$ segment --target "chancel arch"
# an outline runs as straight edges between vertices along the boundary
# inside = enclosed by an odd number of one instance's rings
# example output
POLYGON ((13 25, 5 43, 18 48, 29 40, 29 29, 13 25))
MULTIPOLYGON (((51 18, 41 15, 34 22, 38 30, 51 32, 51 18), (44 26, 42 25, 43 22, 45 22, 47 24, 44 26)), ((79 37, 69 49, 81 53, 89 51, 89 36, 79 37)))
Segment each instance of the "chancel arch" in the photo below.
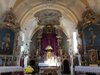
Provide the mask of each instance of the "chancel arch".
MULTIPOLYGON (((35 41, 38 39, 41 44, 40 45, 39 43, 40 47, 40 50, 39 49, 39 48, 38 48, 34 47, 33 49, 31 48, 30 50, 32 50, 35 48, 35 51, 36 49, 37 51, 38 49, 40 52, 41 49, 44 56, 44 52, 45 50, 47 45, 51 43, 49 42, 53 42, 50 44, 53 46, 54 52, 54 54, 55 56, 58 51, 56 50, 61 49, 63 48, 59 46, 58 48, 57 46, 57 40, 58 42, 57 38, 60 39, 61 42, 61 39, 64 37, 61 37, 62 33, 63 32, 63 33, 65 36, 64 32, 62 31, 61 31, 60 23, 60 19, 62 15, 61 14, 59 11, 51 9, 45 9, 47 10, 43 10, 36 13, 35 16, 37 18, 38 22, 37 23, 39 28, 37 28, 38 30, 39 31, 35 30, 35 34, 34 34, 35 36, 37 31, 37 37, 38 37, 35 41), (40 42, 45 42, 46 43, 43 43, 40 42), (55 43, 54 45, 52 44, 55 43), (43 45, 45 44, 45 46, 43 45)), ((68 36, 65 40, 67 41, 68 36)), ((58 43, 59 45, 63 42, 58 43)), ((33 38, 32 36, 31 40, 31 42, 33 38)), ((31 45, 30 43, 31 47, 32 47, 32 43, 31 45)), ((64 46, 64 47, 68 47, 66 46, 68 45, 64 46)), ((66 50, 65 48, 64 50, 66 50)), ((68 51, 68 48, 67 49, 68 51)))
MULTIPOLYGON (((36 28, 39 28, 37 21, 38 21, 37 18, 34 17, 34 13, 35 14, 40 11, 43 10, 47 9, 60 11, 62 16, 60 19, 60 25, 59 25, 62 29, 67 36, 68 34, 68 38, 71 39, 72 39, 72 34, 75 30, 76 25, 77 21, 77 19, 72 12, 68 10, 66 12, 66 8, 65 8, 61 6, 61 9, 59 5, 57 5, 57 7, 53 5, 53 8, 51 5, 49 9, 49 7, 47 8, 43 8, 46 6, 44 5, 40 5, 36 7, 26 14, 21 21, 21 26, 22 24, 21 28, 22 26, 22 31, 25 31, 26 32, 25 35, 29 35, 25 37, 29 39, 27 40, 30 40, 32 35, 33 34, 34 34, 36 28), (65 13, 72 14, 70 16, 66 16, 68 15, 65 13), (73 20, 72 18, 73 16, 73 20), (37 10, 38 9, 40 10, 37 10), (71 30, 72 29, 74 30, 71 30)), ((41 25, 40 29, 42 27, 41 25)))
MULTIPOLYGON (((30 55, 30 54, 33 55, 33 57, 31 58, 35 59, 33 58, 34 56, 34 54, 31 53, 34 53, 32 49, 31 51, 29 47, 31 45, 32 37, 36 32, 40 29, 40 30, 47 26, 48 25, 39 25, 38 21, 39 21, 37 17, 35 15, 36 13, 46 10, 56 11, 60 12, 61 16, 59 22, 61 23, 58 25, 54 24, 54 26, 52 27, 57 28, 59 29, 59 27, 61 31, 67 36, 67 40, 66 40, 68 44, 66 45, 68 53, 68 54, 72 55, 73 51, 74 51, 73 48, 73 32, 76 31, 76 27, 78 19, 78 18, 74 12, 69 8, 64 7, 63 5, 57 4, 50 4, 50 6, 43 4, 39 4, 41 5, 35 6, 35 7, 30 9, 24 13, 25 14, 20 16, 23 16, 19 19, 20 21, 20 23, 22 31, 23 32, 25 37, 24 42, 28 44, 29 45, 25 47, 28 47, 26 48, 23 46, 24 47, 23 50, 27 50, 26 53, 28 50, 29 54, 30 55)), ((26 67, 28 62, 29 59, 30 61, 31 56, 29 56, 28 55, 28 59, 26 57, 25 60, 27 60, 25 63, 26 63, 26 67)), ((49 22, 50 23, 46 23, 49 25, 53 24, 49 22)), ((74 65, 72 63, 70 67, 74 65)), ((69 60, 72 62, 73 59, 69 60)), ((46 18, 50 20, 48 17, 46 18)), ((21 8, 23 8, 22 6, 21 8)), ((19 12, 18 14, 20 14, 19 12)), ((52 22, 52 19, 51 20, 52 22)))
MULTIPOLYGON (((34 59, 34 55, 35 54, 31 54, 34 53, 32 49, 31 49, 28 47, 33 44, 31 42, 32 40, 32 35, 34 35, 40 28, 40 30, 44 28, 45 27, 50 25, 50 27, 52 27, 60 29, 64 34, 65 36, 66 34, 67 38, 65 41, 67 42, 66 48, 67 47, 66 51, 67 49, 68 53, 66 53, 71 55, 73 51, 73 46, 72 48, 73 44, 73 40, 72 42, 73 38, 73 33, 76 29, 77 18, 76 17, 71 11, 67 9, 62 6, 56 5, 54 5, 49 8, 50 7, 45 8, 44 9, 45 5, 40 5, 36 7, 35 7, 26 14, 25 15, 22 19, 20 23, 21 23, 22 32, 24 33, 25 38, 24 42, 25 40, 26 42, 29 46, 27 47, 26 45, 27 49, 23 48, 26 50, 28 50, 29 54, 30 53, 29 55, 33 55, 32 57, 30 56, 28 56, 28 60, 26 57, 25 61, 26 59, 27 61, 26 60, 27 64, 29 59, 30 61, 30 58, 34 59), (46 21, 47 22, 41 22, 43 23, 45 24, 39 25, 38 20, 39 22, 38 18, 39 14, 38 16, 34 15, 37 14, 39 12, 43 11, 45 10, 58 11, 60 13, 60 17, 59 15, 60 19, 58 21, 58 25, 51 22, 46 21), (37 10, 38 9, 40 10, 37 10)), ((49 21, 51 20, 50 19, 52 20, 51 21, 55 21, 53 20, 48 18, 50 16, 47 16, 47 18, 49 21)), ((44 20, 42 21, 45 21, 46 20, 44 20)), ((66 59, 66 54, 65 57, 66 59)), ((69 60, 70 61, 73 59, 69 60)), ((43 18, 44 19, 46 18, 43 18)))

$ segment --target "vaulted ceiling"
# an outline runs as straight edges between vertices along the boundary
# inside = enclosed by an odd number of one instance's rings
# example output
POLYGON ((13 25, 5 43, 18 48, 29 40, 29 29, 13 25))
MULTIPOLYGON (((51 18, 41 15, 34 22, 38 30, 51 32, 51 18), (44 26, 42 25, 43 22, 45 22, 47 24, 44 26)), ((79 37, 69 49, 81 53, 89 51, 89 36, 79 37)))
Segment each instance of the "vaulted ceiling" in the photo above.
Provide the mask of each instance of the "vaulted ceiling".
MULTIPOLYGON (((93 9, 98 13, 99 13, 100 8, 99 10, 100 4, 99 6, 100 0, 0 0, 0 15, 1 15, 6 11, 10 9, 8 8, 13 8, 14 11, 17 16, 19 21, 21 21, 26 14, 30 12, 31 14, 33 11, 31 13, 30 11, 34 8, 38 6, 39 7, 40 6, 41 8, 41 5, 45 5, 46 7, 44 8, 49 8, 53 6, 50 6, 50 4, 53 5, 51 4, 55 5, 56 9, 58 4, 59 5, 58 9, 60 9, 65 10, 62 8, 66 8, 66 10, 70 10, 74 16, 76 16, 78 20, 80 18, 81 14, 81 12, 85 11, 83 10, 85 6, 89 6, 93 9)), ((40 10, 39 8, 38 10, 40 10)))
POLYGON ((22 27, 22 30, 26 32, 27 35, 27 32, 30 33, 29 36, 32 36, 33 32, 37 27, 37 20, 34 16, 36 13, 42 10, 47 9, 51 9, 59 11, 62 15, 61 22, 60 20, 61 24, 61 25, 63 29, 63 30, 67 35, 71 34, 72 30, 70 29, 73 29, 73 31, 76 26, 78 22, 81 18, 82 13, 86 10, 85 9, 87 6, 94 10, 97 14, 98 13, 100 12, 99 6, 100 8, 100 0, 0 0, 0 19, 2 19, 2 17, 1 16, 7 11, 11 8, 12 8, 14 13, 17 17, 17 22, 19 22, 21 27, 22 27))

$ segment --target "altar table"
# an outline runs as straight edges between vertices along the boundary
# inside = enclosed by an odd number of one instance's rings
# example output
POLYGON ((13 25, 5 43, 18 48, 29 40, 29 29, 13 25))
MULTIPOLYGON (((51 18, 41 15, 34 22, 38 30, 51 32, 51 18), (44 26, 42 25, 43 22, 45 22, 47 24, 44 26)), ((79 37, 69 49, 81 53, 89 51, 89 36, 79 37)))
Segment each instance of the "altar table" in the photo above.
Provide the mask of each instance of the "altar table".
POLYGON ((22 72, 23 70, 24 69, 20 66, 8 66, 10 67, 6 66, 2 66, 4 67, 0 67, 0 73, 4 73, 11 72, 22 72))

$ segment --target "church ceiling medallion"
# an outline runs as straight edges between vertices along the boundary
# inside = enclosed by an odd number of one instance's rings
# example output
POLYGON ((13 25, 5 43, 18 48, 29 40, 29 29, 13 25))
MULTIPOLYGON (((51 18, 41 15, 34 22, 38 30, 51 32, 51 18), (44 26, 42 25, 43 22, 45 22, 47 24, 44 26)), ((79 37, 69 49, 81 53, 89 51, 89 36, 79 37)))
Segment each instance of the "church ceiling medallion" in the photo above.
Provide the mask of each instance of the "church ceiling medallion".
POLYGON ((50 9, 47 9, 40 11, 35 14, 35 16, 38 20, 38 24, 41 25, 60 25, 60 23, 61 13, 59 11, 50 9))

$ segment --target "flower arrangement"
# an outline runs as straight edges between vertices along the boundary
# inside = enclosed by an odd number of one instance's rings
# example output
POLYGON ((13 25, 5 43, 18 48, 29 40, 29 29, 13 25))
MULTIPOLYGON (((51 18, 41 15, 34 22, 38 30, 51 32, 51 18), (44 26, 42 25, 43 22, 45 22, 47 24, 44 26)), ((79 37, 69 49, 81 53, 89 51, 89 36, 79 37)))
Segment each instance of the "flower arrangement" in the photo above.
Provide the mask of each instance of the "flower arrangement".
POLYGON ((27 74, 31 74, 34 70, 31 66, 27 66, 24 70, 24 73, 27 74))

